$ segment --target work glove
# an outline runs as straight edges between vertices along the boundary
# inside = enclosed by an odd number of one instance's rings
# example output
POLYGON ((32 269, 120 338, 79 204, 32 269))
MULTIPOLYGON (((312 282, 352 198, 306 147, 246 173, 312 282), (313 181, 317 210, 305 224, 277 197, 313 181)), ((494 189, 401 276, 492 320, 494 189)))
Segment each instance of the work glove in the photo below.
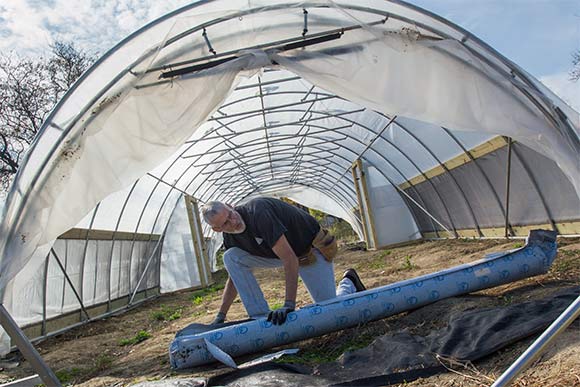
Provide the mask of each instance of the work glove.
POLYGON ((213 321, 209 324, 211 325, 216 325, 221 324, 225 322, 226 314, 220 311, 217 314, 213 321))
POLYGON ((268 316, 267 321, 271 322, 275 325, 282 325, 286 321, 287 315, 291 312, 295 310, 295 302, 293 301, 286 300, 283 306, 277 309, 270 312, 268 316))

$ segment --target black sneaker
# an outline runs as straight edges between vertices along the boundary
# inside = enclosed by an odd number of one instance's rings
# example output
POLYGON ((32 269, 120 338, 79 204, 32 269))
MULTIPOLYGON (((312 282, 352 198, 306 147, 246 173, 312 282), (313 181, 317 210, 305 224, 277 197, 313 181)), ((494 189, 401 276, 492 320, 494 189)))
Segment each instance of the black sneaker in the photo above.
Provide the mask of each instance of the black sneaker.
POLYGON ((351 280, 353 283, 355 287, 357 292, 363 291, 367 289, 366 288, 362 282, 360 278, 356 272, 355 269, 350 268, 345 271, 343 278, 347 278, 351 280))

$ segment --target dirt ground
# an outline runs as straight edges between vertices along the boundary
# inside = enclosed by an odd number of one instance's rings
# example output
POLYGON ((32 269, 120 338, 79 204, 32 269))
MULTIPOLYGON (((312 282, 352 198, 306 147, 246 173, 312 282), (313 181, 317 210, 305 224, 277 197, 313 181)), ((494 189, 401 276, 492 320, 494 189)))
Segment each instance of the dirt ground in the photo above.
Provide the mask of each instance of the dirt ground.
MULTIPOLYGON (((127 386, 137 382, 175 377, 209 376, 226 371, 226 367, 216 364, 181 372, 171 371, 168 360, 168 347, 177 331, 194 322, 209 323, 218 309, 225 276, 223 272, 216 275, 216 284, 209 290, 187 291, 164 295, 124 314, 88 324, 37 345, 39 352, 66 385, 89 387, 114 386, 127 386)), ((408 246, 376 251, 363 251, 344 246, 335 262, 335 273, 337 281, 348 267, 355 267, 369 289, 480 259, 487 253, 512 249, 521 246, 523 240, 471 240, 461 239, 423 242, 408 246)), ((422 308, 358 327, 295 343, 287 347, 302 349, 297 361, 310 365, 335 359, 345 350, 356 348, 369 344, 374 337, 404 329, 416 334, 425 335, 446 323, 437 318, 437 308, 464 307, 465 300, 448 299, 422 308)), ((548 296, 558 290, 580 284, 580 238, 561 238, 559 242, 558 257, 549 273, 476 293, 471 301, 474 307, 500 306, 548 296)), ((580 386, 580 330, 578 321, 563 333, 547 351, 516 381, 515 386, 580 386)), ((525 349, 535 339, 531 336, 473 364, 448 363, 449 372, 405 384, 405 386, 489 386, 525 349)), ((257 277, 272 307, 283 302, 284 292, 283 272, 279 270, 259 271, 257 277)), ((27 362, 12 353, 20 365, 10 368, 10 362, 1 363, 5 366, 0 373, 0 383, 28 376, 34 373, 27 362)), ((243 307, 238 299, 227 317, 231 320, 246 318, 243 307)), ((299 286, 298 306, 309 303, 310 299, 304 286, 299 286)))

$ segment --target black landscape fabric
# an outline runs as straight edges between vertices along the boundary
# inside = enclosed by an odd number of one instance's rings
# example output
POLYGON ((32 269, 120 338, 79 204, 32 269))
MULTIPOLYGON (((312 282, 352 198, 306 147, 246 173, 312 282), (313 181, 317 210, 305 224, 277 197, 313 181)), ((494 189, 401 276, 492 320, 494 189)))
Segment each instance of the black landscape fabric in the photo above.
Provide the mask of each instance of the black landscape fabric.
POLYGON ((213 377, 208 380, 208 386, 235 386, 250 385, 260 387, 285 385, 318 386, 328 385, 337 386, 381 386, 415 380, 420 377, 426 377, 446 370, 435 356, 464 361, 475 361, 493 353, 517 341, 538 333, 547 327, 580 294, 580 286, 562 290, 548 298, 529 301, 508 306, 467 310, 452 314, 446 327, 432 332, 426 336, 412 335, 406 332, 399 332, 379 337, 368 347, 343 354, 337 361, 319 365, 313 369, 282 364, 266 364, 242 370, 237 370, 213 377))
POLYGON ((338 381, 337 385, 383 385, 408 381, 427 376, 444 370, 436 355, 461 361, 475 361, 493 353, 513 343, 543 330, 552 322, 573 302, 580 292, 580 286, 562 291, 548 298, 520 303, 504 307, 483 308, 465 311, 451 315, 447 327, 432 332, 424 337, 403 332, 380 337, 367 347, 359 350, 343 354, 338 361, 319 366, 316 373, 324 377, 331 377, 338 381))

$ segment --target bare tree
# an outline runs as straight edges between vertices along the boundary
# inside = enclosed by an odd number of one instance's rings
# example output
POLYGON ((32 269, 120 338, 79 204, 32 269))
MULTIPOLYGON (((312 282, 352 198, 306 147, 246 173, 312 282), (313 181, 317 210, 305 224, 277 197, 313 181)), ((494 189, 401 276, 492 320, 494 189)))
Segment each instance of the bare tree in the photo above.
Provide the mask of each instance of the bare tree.
POLYGON ((570 80, 575 82, 579 80, 580 78, 580 49, 578 49, 578 50, 572 53, 572 64, 573 66, 569 73, 570 77, 570 80))
POLYGON ((54 88, 54 92, 58 100, 74 83, 82 74, 95 60, 95 55, 90 55, 84 51, 76 49, 74 45, 70 43, 66 43, 58 41, 51 45, 52 55, 48 60, 47 67, 50 77, 51 83, 54 88))
POLYGON ((0 53, 0 191, 6 191, 25 154, 51 110, 69 88, 94 61, 95 56, 76 48, 73 43, 57 42, 51 45, 50 56, 35 58, 22 57, 14 53, 4 54, 0 53))

